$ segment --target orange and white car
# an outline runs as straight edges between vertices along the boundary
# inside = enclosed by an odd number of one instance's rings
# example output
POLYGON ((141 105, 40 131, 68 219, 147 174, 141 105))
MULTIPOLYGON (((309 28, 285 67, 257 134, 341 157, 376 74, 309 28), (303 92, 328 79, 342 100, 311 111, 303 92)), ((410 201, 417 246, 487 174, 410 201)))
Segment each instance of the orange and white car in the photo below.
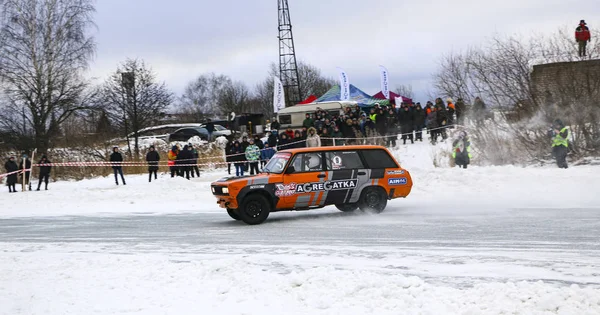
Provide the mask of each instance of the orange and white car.
POLYGON ((387 200, 408 197, 412 187, 412 180, 408 171, 401 167, 386 148, 381 146, 361 145, 359 146, 343 146, 302 148, 279 151, 270 160, 259 175, 239 177, 225 177, 211 184, 211 190, 221 208, 225 208, 232 218, 250 224, 259 224, 265 221, 271 212, 291 210, 303 210, 318 209, 332 204, 342 211, 349 212, 358 209, 378 213, 384 210, 387 204, 387 200))

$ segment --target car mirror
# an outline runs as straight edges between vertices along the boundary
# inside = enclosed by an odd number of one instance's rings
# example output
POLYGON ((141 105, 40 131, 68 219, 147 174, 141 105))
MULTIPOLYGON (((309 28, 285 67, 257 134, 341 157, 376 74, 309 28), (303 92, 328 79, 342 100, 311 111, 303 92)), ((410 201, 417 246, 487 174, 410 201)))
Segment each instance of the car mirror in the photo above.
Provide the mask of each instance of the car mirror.
POLYGON ((285 174, 291 174, 295 172, 295 170, 294 166, 289 166, 286 170, 285 174))

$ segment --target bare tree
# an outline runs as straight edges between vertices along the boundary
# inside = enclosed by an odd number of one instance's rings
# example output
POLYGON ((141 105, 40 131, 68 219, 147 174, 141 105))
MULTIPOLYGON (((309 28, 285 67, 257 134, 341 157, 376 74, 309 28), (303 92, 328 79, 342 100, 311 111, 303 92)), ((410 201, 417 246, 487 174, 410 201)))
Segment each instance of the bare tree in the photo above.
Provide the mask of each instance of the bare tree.
POLYGON ((129 139, 129 134, 132 133, 134 138, 134 155, 137 160, 139 157, 139 130, 156 123, 173 100, 173 93, 167 89, 165 82, 161 83, 157 82, 156 75, 143 61, 129 59, 120 65, 115 73, 111 75, 102 88, 98 101, 104 104, 106 111, 112 119, 118 123, 129 139))
POLYGON ((231 112, 240 113, 245 113, 252 112, 250 105, 251 96, 248 87, 242 82, 232 82, 225 85, 220 94, 218 98, 219 110, 219 114, 226 116, 231 112))
POLYGON ((321 70, 314 66, 302 61, 301 60, 298 64, 299 79, 302 89, 302 99, 307 99, 310 95, 314 95, 318 97, 325 93, 338 82, 335 79, 322 76, 321 70))
POLYGON ((408 84, 410 85, 397 85, 394 91, 395 93, 408 98, 413 99, 414 99, 414 94, 413 90, 412 85, 408 84))
POLYGON ((223 111, 218 104, 219 98, 226 87, 231 87, 233 83, 231 79, 224 75, 218 75, 214 73, 201 75, 187 85, 183 94, 179 99, 177 105, 177 112, 188 115, 196 121, 201 121, 207 116, 211 117, 217 115, 222 114, 223 111))
POLYGON ((273 77, 268 77, 262 82, 257 84, 254 91, 254 98, 257 104, 258 112, 263 113, 267 117, 272 117, 274 112, 273 100, 274 90, 274 81, 273 77))
MULTIPOLYGON (((303 61, 299 61, 298 64, 299 80, 302 91, 301 98, 305 99, 312 95, 319 97, 325 93, 334 86, 337 82, 335 79, 323 76, 320 69, 303 61)), ((275 63, 271 63, 269 70, 269 74, 265 81, 261 83, 257 86, 257 93, 261 95, 261 100, 268 101, 270 104, 270 113, 272 113, 273 83, 273 77, 279 77, 279 68, 275 63), (270 92, 270 96, 266 95, 270 92)), ((263 107, 267 108, 267 104, 263 107)))
POLYGON ((57 133, 61 125, 74 113, 86 108, 85 91, 88 85, 81 75, 82 70, 86 69, 95 50, 95 42, 88 32, 93 25, 92 16, 95 10, 91 0, 5 0, 2 6, 2 25, 0 31, 0 76, 5 94, 0 117, 0 122, 4 129, 25 137, 31 135, 32 145, 44 152, 51 144, 52 135, 57 133))

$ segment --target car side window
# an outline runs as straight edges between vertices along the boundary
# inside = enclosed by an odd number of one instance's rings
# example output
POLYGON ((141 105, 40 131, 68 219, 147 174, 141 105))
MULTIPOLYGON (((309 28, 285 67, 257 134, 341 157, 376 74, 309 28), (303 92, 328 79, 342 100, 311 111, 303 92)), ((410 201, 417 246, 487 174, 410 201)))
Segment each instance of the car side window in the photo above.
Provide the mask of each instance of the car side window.
POLYGON ((374 169, 389 168, 398 168, 399 166, 395 161, 386 151, 379 149, 373 149, 369 150, 362 150, 361 152, 364 158, 368 168, 374 169))
POLYGON ((301 153, 296 155, 291 165, 294 167, 295 171, 294 173, 311 172, 322 172, 322 153, 318 152, 311 152, 309 153, 301 153))
POLYGON ((356 151, 331 151, 326 153, 326 163, 328 171, 335 170, 358 169, 365 168, 361 159, 359 155, 356 151))

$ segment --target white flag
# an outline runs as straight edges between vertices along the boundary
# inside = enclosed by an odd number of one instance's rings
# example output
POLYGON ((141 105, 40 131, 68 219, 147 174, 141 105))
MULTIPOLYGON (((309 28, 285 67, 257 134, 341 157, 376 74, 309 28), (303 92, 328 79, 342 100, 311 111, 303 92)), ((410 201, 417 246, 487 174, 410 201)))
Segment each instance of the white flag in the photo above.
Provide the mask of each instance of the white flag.
POLYGON ((338 67, 340 83, 340 100, 342 101, 346 101, 350 100, 350 86, 349 79, 346 73, 343 69, 338 67))
POLYGON ((403 99, 400 95, 400 97, 395 97, 395 104, 398 109, 401 105, 403 101, 403 99))
POLYGON ((380 65, 381 86, 381 90, 383 94, 386 99, 390 99, 389 82, 389 78, 387 69, 383 66, 380 65))
POLYGON ((280 110, 284 108, 285 108, 285 98, 283 85, 281 81, 278 77, 274 76, 274 97, 273 99, 274 113, 276 113, 280 110))

